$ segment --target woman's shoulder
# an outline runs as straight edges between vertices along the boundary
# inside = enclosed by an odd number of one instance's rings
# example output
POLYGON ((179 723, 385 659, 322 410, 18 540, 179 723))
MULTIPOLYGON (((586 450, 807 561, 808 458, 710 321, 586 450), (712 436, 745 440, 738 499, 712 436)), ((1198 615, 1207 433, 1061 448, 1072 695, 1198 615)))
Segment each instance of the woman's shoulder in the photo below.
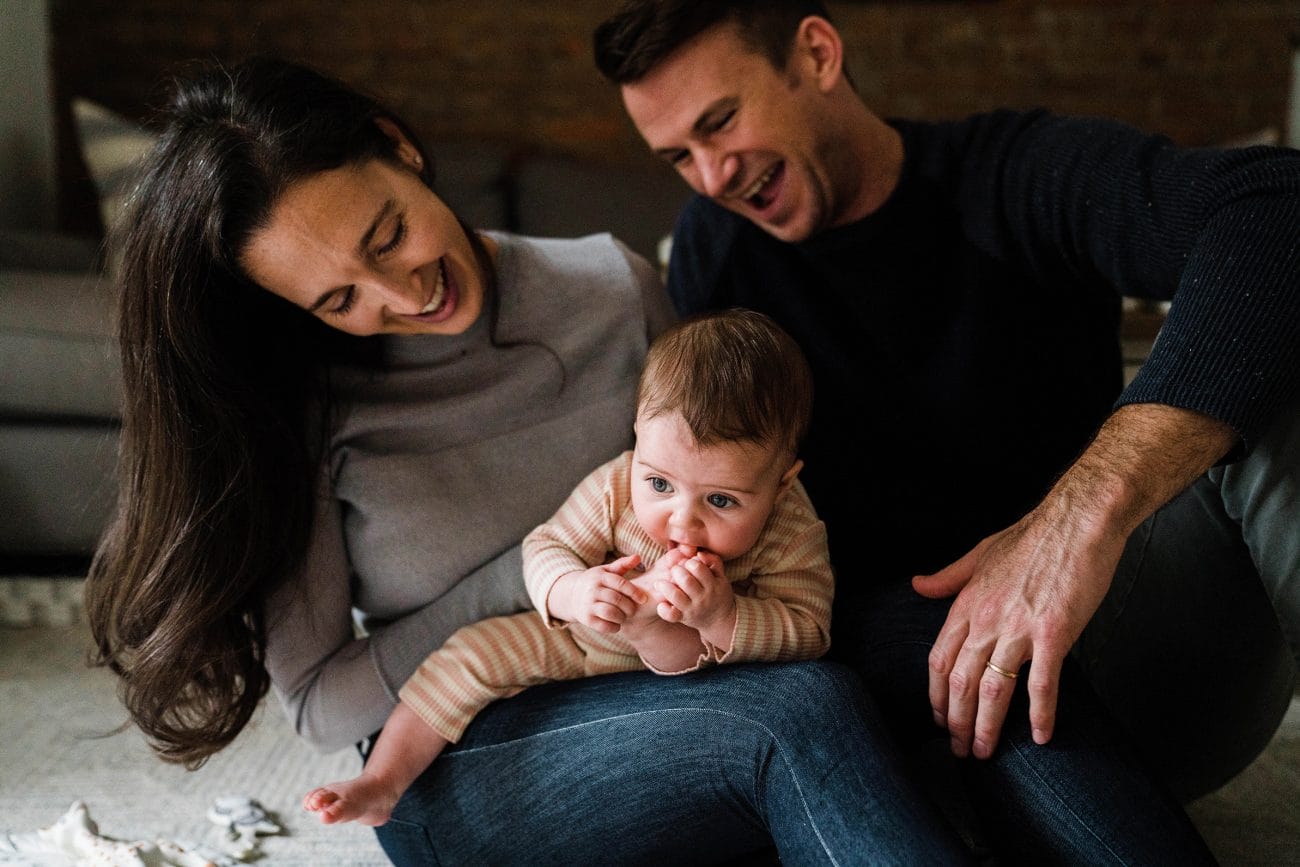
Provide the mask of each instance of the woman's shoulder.
POLYGON ((546 238, 506 233, 494 232, 490 236, 499 244, 497 267, 499 279, 504 283, 528 283, 548 280, 558 290, 571 289, 585 294, 619 292, 640 286, 647 272, 654 272, 649 263, 608 232, 573 238, 546 238))

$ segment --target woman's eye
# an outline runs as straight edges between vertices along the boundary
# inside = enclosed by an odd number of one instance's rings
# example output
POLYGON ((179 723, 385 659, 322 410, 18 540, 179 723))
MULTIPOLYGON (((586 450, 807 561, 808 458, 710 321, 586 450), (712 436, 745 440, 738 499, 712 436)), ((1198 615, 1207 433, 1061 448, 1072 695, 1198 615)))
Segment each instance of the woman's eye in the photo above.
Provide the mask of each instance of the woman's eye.
POLYGON ((347 314, 351 310, 355 300, 355 287, 349 287, 343 294, 341 301, 334 307, 328 311, 331 315, 338 316, 342 316, 347 314))
POLYGON ((670 491, 671 487, 667 481, 661 477, 650 477, 648 480, 653 490, 657 493, 666 493, 670 491))
POLYGON ((734 498, 722 494, 714 493, 707 496, 707 500, 714 508, 724 509, 736 504, 734 498))
POLYGON ((392 237, 388 242, 378 249, 378 255, 383 256, 395 250, 400 244, 404 237, 406 230, 406 225, 404 220, 399 218, 394 229, 392 237))

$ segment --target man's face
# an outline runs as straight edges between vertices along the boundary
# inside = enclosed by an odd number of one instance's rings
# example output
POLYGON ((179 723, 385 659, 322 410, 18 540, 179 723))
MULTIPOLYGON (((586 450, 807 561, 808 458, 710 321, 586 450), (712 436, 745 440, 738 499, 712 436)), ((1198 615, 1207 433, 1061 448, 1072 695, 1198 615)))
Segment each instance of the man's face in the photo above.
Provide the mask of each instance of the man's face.
POLYGON ((840 210, 854 195, 851 182, 847 184, 830 157, 834 125, 824 84, 813 73, 798 47, 784 71, 774 68, 767 58, 743 42, 733 26, 723 24, 706 31, 678 49, 643 79, 621 87, 628 114, 651 149, 673 165, 695 191, 711 198, 783 241, 798 242, 837 222, 840 210))

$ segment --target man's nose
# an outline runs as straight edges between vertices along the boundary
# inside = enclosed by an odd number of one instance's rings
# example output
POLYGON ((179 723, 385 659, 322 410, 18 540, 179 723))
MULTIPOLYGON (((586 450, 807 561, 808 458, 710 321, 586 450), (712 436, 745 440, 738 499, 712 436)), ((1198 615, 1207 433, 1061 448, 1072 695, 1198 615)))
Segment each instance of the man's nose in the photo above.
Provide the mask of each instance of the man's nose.
POLYGON ((702 192, 712 198, 719 198, 728 194, 739 162, 727 154, 710 151, 702 151, 695 158, 699 167, 702 192))

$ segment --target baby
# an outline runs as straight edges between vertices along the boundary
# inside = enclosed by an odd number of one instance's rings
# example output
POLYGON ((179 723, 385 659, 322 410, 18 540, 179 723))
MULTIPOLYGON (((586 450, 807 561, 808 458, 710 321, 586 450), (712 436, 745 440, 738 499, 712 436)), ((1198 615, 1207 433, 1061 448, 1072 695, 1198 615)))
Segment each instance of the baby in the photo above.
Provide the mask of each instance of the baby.
POLYGON ((311 791, 303 804, 327 823, 350 820, 383 825, 403 792, 488 704, 539 683, 647 668, 661 674, 679 674, 720 663, 811 659, 828 650, 833 582, 824 529, 796 476, 803 465, 796 455, 811 412, 812 382, 807 363, 793 340, 762 314, 735 310, 688 319, 661 335, 649 349, 638 389, 635 448, 592 472, 551 519, 531 532, 523 542, 524 579, 537 611, 489 619, 458 630, 408 680, 360 776, 311 791))

